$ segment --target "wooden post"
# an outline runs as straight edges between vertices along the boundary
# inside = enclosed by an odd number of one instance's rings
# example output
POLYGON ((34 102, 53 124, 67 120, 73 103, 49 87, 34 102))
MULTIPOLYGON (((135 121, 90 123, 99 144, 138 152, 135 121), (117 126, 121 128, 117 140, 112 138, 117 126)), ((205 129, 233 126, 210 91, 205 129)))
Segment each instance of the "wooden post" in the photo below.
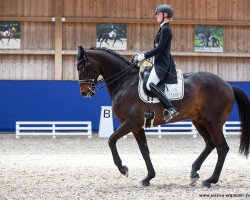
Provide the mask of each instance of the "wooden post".
POLYGON ((62 80, 62 43, 62 0, 55 0, 55 80, 62 80))

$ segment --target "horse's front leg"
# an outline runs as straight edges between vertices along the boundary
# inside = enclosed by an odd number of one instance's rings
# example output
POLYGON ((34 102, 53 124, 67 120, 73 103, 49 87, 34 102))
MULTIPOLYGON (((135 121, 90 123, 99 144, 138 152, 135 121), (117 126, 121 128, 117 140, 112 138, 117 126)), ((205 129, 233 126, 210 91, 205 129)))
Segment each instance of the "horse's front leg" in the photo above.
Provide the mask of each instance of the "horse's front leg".
POLYGON ((149 151, 145 134, 144 129, 141 129, 137 131, 133 131, 134 136, 138 144, 142 155, 145 161, 147 167, 148 173, 148 175, 140 182, 142 186, 149 186, 150 184, 150 180, 154 178, 155 176, 155 171, 152 164, 149 153, 149 151))
POLYGON ((111 150, 113 158, 115 164, 118 168, 121 173, 127 177, 128 177, 128 170, 127 166, 124 165, 123 167, 122 162, 117 150, 116 145, 117 141, 122 137, 126 135, 130 132, 131 132, 132 128, 132 124, 130 122, 126 121, 124 121, 121 125, 109 138, 109 146, 111 150))

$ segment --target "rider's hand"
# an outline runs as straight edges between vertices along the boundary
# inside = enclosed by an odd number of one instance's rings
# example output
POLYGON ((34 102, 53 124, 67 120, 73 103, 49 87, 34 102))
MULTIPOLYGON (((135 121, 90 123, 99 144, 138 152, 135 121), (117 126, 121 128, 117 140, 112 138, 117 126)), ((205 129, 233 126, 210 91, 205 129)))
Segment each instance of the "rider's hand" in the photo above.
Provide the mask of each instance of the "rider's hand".
POLYGON ((135 56, 135 61, 141 62, 141 61, 145 59, 145 58, 144 54, 137 53, 135 56))

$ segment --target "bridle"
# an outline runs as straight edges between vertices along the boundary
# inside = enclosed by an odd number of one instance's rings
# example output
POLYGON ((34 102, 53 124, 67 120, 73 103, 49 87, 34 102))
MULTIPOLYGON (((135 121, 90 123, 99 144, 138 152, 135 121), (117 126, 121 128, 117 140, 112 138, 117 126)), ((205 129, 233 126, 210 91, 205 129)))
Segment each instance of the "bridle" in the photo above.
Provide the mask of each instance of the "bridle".
POLYGON ((77 65, 77 69, 79 72, 84 71, 86 75, 86 78, 82 80, 78 80, 78 83, 81 84, 85 84, 88 89, 92 92, 95 93, 95 85, 98 83, 97 80, 89 78, 91 74, 90 71, 91 67, 97 74, 98 72, 90 63, 87 55, 85 51, 84 52, 83 57, 82 59, 78 61, 77 65))

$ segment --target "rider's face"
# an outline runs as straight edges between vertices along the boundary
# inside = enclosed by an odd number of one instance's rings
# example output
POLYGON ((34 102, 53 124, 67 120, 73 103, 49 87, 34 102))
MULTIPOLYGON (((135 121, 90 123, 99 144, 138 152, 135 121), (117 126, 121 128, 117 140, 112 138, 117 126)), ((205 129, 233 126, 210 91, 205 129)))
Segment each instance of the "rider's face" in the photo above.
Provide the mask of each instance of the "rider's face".
POLYGON ((158 23, 161 23, 163 19, 163 13, 161 12, 157 12, 159 13, 155 13, 155 16, 158 23))

